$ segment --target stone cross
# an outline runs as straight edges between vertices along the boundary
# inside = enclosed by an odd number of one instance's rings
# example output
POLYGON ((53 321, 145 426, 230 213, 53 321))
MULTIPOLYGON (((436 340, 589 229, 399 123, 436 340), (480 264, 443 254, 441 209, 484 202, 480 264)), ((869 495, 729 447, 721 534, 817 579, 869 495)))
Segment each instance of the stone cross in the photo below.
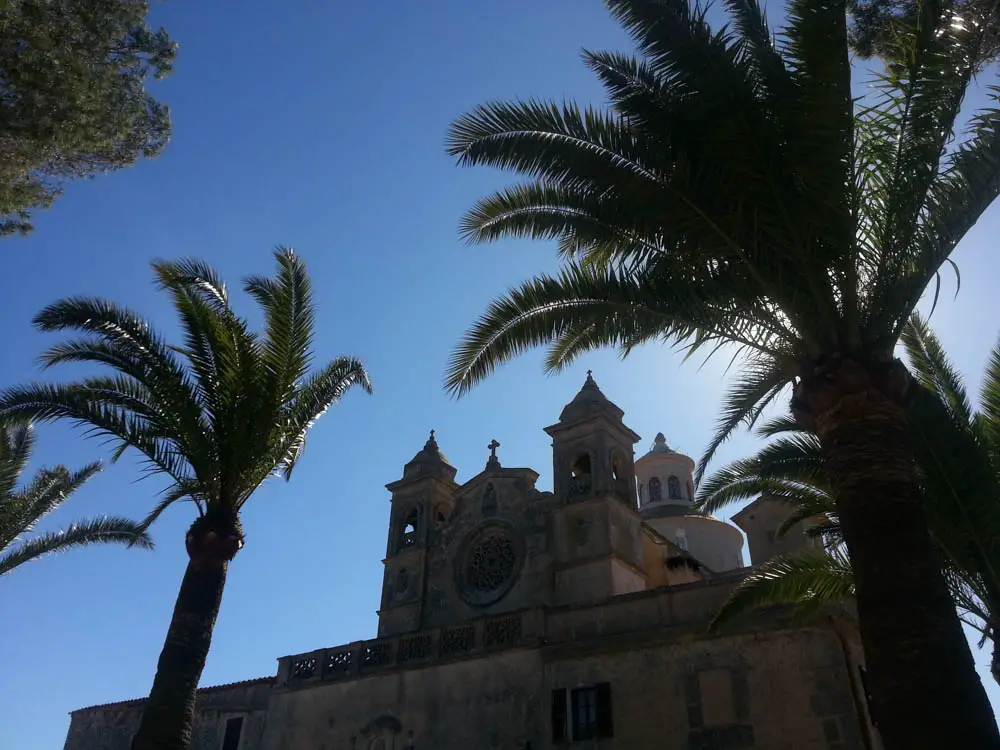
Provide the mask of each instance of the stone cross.
POLYGON ((501 466, 496 454, 496 450, 501 444, 493 438, 487 447, 488 447, 491 453, 486 465, 486 469, 495 471, 500 469, 501 466))

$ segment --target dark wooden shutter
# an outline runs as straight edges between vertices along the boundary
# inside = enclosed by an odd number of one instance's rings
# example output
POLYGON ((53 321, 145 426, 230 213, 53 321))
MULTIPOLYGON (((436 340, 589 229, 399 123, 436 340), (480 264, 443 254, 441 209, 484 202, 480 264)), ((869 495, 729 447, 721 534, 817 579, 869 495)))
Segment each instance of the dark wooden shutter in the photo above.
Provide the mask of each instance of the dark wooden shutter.
POLYGON ((568 723, 567 706, 567 691, 564 689, 556 689, 552 691, 551 700, 552 738, 553 742, 565 742, 567 739, 567 727, 568 723))
POLYGON ((613 737, 612 703, 610 683, 605 683, 596 684, 596 701, 597 737, 602 738, 613 737))
POLYGON ((242 717, 227 719, 222 747, 222 750, 238 750, 243 720, 242 717))

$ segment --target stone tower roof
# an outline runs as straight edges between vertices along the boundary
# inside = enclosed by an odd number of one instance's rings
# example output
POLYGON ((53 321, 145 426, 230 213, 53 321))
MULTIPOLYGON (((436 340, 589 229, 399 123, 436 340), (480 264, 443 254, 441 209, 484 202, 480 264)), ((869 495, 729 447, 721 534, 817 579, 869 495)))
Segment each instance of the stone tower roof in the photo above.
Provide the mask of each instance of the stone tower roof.
POLYGON ((440 450, 435 438, 434 430, 431 430, 429 438, 423 447, 404 467, 404 478, 408 479, 423 476, 438 474, 453 479, 457 471, 448 461, 440 450))
POLYGON ((593 378, 592 373, 588 371, 586 381, 574 399, 563 408, 559 418, 560 423, 574 422, 588 418, 602 412, 607 413, 620 421, 624 415, 624 411, 612 402, 603 394, 593 378))

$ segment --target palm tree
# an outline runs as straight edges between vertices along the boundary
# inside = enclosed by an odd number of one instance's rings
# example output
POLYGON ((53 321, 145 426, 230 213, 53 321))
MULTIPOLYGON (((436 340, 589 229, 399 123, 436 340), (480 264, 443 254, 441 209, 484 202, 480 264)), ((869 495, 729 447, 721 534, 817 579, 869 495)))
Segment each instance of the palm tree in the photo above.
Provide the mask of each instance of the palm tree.
MULTIPOLYGON (((1000 342, 991 353, 981 389, 978 408, 973 410, 961 379, 949 361, 939 341, 920 316, 913 315, 900 337, 911 368, 925 393, 915 400, 908 423, 916 453, 931 535, 946 565, 946 578, 962 620, 994 644, 991 672, 1000 683, 1000 528, 1000 414, 1000 342)), ((738 501, 764 495, 789 505, 789 515, 778 530, 779 536, 799 523, 810 522, 807 533, 825 540, 824 548, 776 558, 755 567, 734 591, 712 624, 716 628, 753 608, 782 604, 794 605, 799 617, 814 613, 825 604, 854 594, 853 571, 841 537, 835 501, 824 466, 823 449, 816 437, 788 420, 775 420, 758 431, 778 438, 750 459, 732 462, 705 479, 699 487, 698 506, 710 513, 738 501)))
POLYGON ((819 436, 855 572, 859 623, 873 695, 886 747, 911 749, 945 744, 960 725, 970 747, 1000 747, 996 724, 961 628, 923 515, 914 459, 907 440, 906 406, 914 391, 909 372, 892 354, 903 325, 962 237, 1000 192, 1000 112, 980 112, 960 146, 952 142, 965 92, 982 56, 983 36, 976 28, 949 24, 933 2, 922 3, 918 27, 905 39, 905 63, 879 78, 870 97, 854 102, 844 1, 794 0, 788 4, 786 30, 775 39, 756 0, 725 0, 733 23, 721 32, 710 28, 703 10, 683 0, 606 0, 613 14, 637 42, 639 58, 608 52, 583 52, 611 99, 607 110, 532 100, 483 104, 451 125, 447 149, 463 165, 483 165, 521 173, 526 181, 478 201, 463 220, 462 231, 474 243, 514 236, 556 240, 565 265, 558 274, 536 276, 495 301, 466 334, 453 356, 445 384, 459 396, 524 349, 549 344, 548 370, 559 370, 585 351, 614 345, 625 355, 641 343, 662 340, 711 351, 736 348, 740 373, 726 397, 723 417, 701 465, 736 428, 756 421, 764 407, 792 387, 791 412, 798 423, 819 436))
POLYGON ((152 263, 158 286, 169 294, 183 330, 183 345, 171 346, 137 314, 106 300, 86 298, 63 299, 43 309, 33 320, 40 331, 77 331, 82 335, 48 349, 41 358, 46 367, 66 362, 89 362, 109 367, 112 373, 65 384, 29 384, 0 392, 0 417, 71 420, 116 443, 115 459, 130 447, 140 452, 149 473, 165 476, 170 484, 143 524, 149 527, 168 507, 180 501, 191 501, 199 513, 184 537, 188 563, 133 748, 139 750, 187 748, 190 743, 196 690, 208 653, 229 564, 245 542, 239 513, 256 489, 270 476, 291 477, 312 424, 355 385, 371 392, 369 377, 359 359, 342 356, 311 372, 315 316, 310 281, 303 263, 290 249, 276 249, 277 276, 248 278, 243 287, 263 309, 264 334, 255 334, 231 308, 225 285, 212 269, 198 260, 152 263))
POLYGON ((117 543, 152 549, 152 541, 139 524, 125 518, 106 517, 77 521, 61 531, 40 533, 24 539, 44 517, 57 509, 81 486, 101 468, 99 463, 92 463, 74 472, 62 466, 39 469, 29 483, 22 487, 17 486, 31 456, 35 440, 34 431, 30 424, 0 425, 0 576, 6 575, 19 566, 43 556, 77 547, 107 543, 117 543))

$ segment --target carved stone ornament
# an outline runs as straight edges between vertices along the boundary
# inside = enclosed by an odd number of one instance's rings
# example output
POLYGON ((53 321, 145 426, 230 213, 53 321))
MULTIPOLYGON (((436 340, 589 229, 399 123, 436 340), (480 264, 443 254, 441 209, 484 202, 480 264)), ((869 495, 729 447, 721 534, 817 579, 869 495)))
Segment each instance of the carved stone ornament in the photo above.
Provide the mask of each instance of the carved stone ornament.
POLYGON ((470 604, 484 606, 496 602, 508 592, 515 582, 523 562, 523 546, 508 524, 496 521, 491 521, 480 525, 471 531, 460 548, 455 561, 456 582, 459 594, 470 604))

